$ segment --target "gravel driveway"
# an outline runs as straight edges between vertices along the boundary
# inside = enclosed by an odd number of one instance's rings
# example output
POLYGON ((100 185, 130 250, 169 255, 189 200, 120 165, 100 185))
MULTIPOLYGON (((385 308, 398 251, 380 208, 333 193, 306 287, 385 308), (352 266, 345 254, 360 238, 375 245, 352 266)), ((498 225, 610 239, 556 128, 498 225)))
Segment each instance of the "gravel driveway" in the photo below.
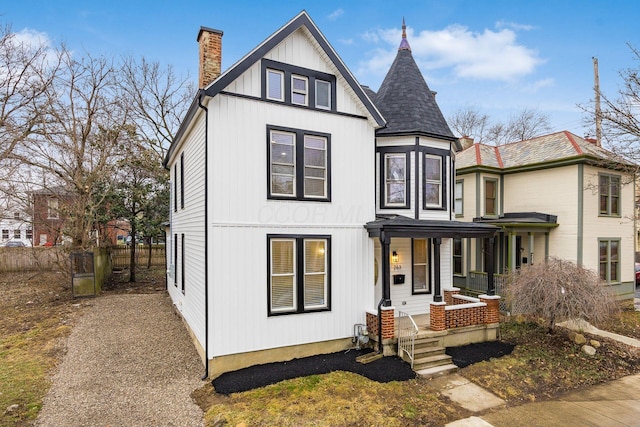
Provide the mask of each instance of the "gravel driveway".
POLYGON ((203 413, 190 397, 190 393, 204 384, 200 379, 205 370, 182 322, 173 312, 169 297, 164 293, 150 294, 110 295, 96 298, 93 306, 77 323, 68 340, 68 351, 53 379, 52 387, 45 398, 42 410, 36 423, 37 426, 181 426, 203 426, 203 413))

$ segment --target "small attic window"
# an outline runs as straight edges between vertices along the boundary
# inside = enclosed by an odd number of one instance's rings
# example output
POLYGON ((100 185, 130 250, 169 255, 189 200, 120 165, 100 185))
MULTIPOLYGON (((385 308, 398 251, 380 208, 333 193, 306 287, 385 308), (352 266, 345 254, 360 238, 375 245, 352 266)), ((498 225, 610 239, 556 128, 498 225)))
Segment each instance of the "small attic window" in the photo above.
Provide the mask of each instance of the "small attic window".
POLYGON ((293 75, 292 78, 292 103, 299 105, 307 105, 308 93, 308 78, 303 76, 293 75))
POLYGON ((273 100, 284 101, 284 93, 283 89, 284 85, 284 74, 282 71, 267 69, 267 98, 273 100))
POLYGON ((328 81, 316 80, 316 107, 324 109, 331 109, 331 85, 328 81))

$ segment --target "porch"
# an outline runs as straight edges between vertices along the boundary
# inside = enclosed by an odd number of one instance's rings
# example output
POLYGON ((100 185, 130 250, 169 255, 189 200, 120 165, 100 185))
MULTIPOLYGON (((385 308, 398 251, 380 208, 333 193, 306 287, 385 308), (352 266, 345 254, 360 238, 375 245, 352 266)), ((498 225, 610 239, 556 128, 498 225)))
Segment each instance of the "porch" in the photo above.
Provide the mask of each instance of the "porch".
POLYGON ((431 311, 427 314, 413 315, 400 311, 396 315, 394 307, 383 308, 381 323, 376 312, 367 312, 367 326, 372 344, 382 349, 382 355, 389 356, 396 354, 409 363, 421 377, 431 377, 452 372, 458 369, 446 353, 446 348, 496 340, 498 335, 500 296, 481 295, 477 298, 461 295, 459 288, 444 290, 444 302, 431 302, 431 311), (382 324, 383 332, 378 331, 378 324, 382 324), (378 345, 382 336, 382 346, 378 345))

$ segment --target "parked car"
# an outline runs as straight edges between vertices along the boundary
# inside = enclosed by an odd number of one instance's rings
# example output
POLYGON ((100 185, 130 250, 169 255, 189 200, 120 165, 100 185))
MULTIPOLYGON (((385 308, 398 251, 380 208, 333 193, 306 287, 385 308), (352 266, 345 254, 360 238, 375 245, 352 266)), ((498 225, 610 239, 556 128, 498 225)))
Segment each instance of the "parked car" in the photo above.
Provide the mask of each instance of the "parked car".
POLYGON ((636 287, 640 285, 640 263, 635 263, 635 283, 636 287))
POLYGON ((26 246, 23 241, 17 240, 11 240, 2 245, 5 247, 24 247, 26 246))

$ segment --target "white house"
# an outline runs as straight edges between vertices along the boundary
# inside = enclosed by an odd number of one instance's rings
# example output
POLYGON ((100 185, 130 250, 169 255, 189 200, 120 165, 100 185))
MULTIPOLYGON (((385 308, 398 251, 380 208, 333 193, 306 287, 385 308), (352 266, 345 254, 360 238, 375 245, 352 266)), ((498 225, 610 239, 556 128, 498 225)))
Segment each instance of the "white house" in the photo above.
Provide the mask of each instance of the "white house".
POLYGON ((373 340, 393 340, 395 319, 401 310, 413 315, 428 314, 432 303, 442 304, 442 289, 452 287, 451 250, 453 237, 491 237, 497 229, 493 225, 453 222, 453 161, 458 145, 416 65, 404 35, 394 65, 377 93, 361 86, 304 10, 221 74, 221 31, 202 27, 199 33, 201 90, 195 98, 164 161, 171 173, 172 195, 167 258, 169 295, 187 324, 210 375, 256 364, 352 348, 354 332, 368 326, 373 340))

